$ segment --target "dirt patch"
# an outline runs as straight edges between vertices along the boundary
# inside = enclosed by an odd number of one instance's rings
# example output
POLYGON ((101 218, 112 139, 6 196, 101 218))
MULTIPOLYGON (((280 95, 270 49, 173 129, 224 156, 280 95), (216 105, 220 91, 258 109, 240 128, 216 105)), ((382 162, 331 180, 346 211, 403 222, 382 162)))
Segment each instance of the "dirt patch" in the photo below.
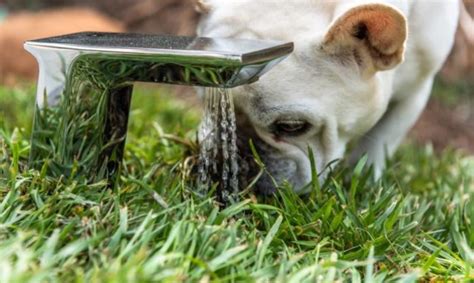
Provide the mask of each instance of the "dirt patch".
POLYGON ((410 133, 410 138, 421 144, 431 143, 438 152, 448 147, 457 148, 464 150, 469 153, 474 154, 474 126, 474 118, 473 103, 464 103, 454 106, 448 106, 434 99, 432 99, 414 128, 410 133))
POLYGON ((92 30, 95 31, 107 31, 120 32, 125 29, 121 23, 90 9, 76 8, 67 8, 69 9, 49 10, 36 13, 28 12, 22 12, 9 16, 4 22, 0 24, 0 62, 0 83, 8 85, 14 85, 20 80, 28 79, 33 81, 37 76, 37 69, 35 59, 23 49, 23 44, 26 40, 76 32, 92 30))
POLYGON ((33 1, 29 0, 6 0, 6 4, 10 11, 15 11, 27 9, 41 10, 46 8, 69 7, 85 7, 94 9, 103 13, 123 23, 128 30, 132 31, 152 33, 160 33, 186 35, 194 35, 199 17, 195 7, 196 7, 198 0, 102 0, 37 0, 33 1))

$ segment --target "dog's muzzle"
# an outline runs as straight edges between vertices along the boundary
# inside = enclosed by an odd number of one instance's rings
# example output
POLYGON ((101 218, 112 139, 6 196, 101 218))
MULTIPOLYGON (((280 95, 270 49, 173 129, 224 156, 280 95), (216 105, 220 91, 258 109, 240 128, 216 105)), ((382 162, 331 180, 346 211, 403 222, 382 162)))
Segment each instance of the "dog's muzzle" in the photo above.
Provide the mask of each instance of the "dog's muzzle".
POLYGON ((286 158, 282 152, 266 143, 258 136, 253 127, 248 121, 244 115, 237 113, 237 144, 239 151, 239 183, 243 189, 256 180, 254 191, 259 194, 266 195, 275 193, 279 184, 285 180, 291 183, 297 174, 297 163, 293 160, 286 158), (259 158, 264 163, 262 167, 257 163, 255 154, 251 151, 251 143, 252 143, 259 158))

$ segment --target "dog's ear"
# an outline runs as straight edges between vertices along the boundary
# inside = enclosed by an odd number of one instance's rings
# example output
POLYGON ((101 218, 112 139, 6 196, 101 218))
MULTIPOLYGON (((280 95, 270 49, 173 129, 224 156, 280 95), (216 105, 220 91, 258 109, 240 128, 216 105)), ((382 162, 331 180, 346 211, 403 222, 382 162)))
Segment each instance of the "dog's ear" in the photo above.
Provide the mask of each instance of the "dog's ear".
POLYGON ((329 54, 337 56, 353 56, 360 68, 364 77, 371 77, 378 71, 387 70, 392 69, 403 61, 405 44, 407 37, 407 25, 405 17, 397 10, 389 6, 378 4, 369 4, 353 8, 337 19, 330 27, 323 40, 322 49, 329 54))
POLYGON ((198 13, 205 14, 209 13, 211 9, 211 6, 207 0, 196 0, 194 1, 195 5, 195 8, 198 13))

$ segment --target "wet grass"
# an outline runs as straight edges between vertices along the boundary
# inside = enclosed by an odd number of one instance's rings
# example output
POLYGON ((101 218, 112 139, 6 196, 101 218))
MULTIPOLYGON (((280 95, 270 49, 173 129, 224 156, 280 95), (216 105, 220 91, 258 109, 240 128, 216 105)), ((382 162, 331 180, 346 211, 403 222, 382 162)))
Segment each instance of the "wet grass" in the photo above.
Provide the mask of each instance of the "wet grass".
POLYGON ((242 196, 242 201, 221 210, 211 196, 203 199, 195 194, 190 175, 192 157, 195 152, 195 130, 200 116, 198 112, 175 100, 163 91, 141 89, 134 99, 125 156, 125 168, 117 188, 109 189, 104 180, 88 186, 75 179, 49 178, 41 171, 25 170, 28 153, 33 93, 31 88, 0 89, 0 282, 106 282, 191 281, 234 282, 238 281, 319 282, 350 281, 356 282, 463 281, 474 280, 474 206, 471 199, 474 194, 474 159, 450 149, 437 157, 429 147, 404 146, 390 164, 381 181, 374 183, 362 160, 356 168, 338 168, 324 185, 312 181, 312 193, 304 197, 292 194, 290 185, 282 185, 276 197, 263 199, 248 193, 242 196))

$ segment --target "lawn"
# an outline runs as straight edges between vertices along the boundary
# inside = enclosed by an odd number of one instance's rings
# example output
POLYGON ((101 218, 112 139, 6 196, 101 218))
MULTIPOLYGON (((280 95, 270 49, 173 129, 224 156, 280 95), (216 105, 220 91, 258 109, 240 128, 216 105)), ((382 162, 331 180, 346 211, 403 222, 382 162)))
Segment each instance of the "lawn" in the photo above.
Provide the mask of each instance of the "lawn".
POLYGON ((0 282, 243 282, 372 282, 465 281, 474 280, 474 158, 454 150, 447 150, 437 156, 429 146, 422 147, 406 144, 390 162, 381 181, 374 182, 362 159, 356 168, 336 168, 326 183, 320 185, 314 177, 311 194, 303 196, 294 195, 289 184, 282 185, 274 197, 262 198, 246 191, 240 201, 222 210, 212 197, 212 191, 207 198, 195 194, 192 167, 196 159, 196 127, 201 113, 168 94, 166 90, 141 87, 134 99, 123 171, 117 187, 109 189, 105 181, 87 185, 75 179, 46 177, 43 171, 27 170, 34 91, 32 87, 0 88, 0 282))

